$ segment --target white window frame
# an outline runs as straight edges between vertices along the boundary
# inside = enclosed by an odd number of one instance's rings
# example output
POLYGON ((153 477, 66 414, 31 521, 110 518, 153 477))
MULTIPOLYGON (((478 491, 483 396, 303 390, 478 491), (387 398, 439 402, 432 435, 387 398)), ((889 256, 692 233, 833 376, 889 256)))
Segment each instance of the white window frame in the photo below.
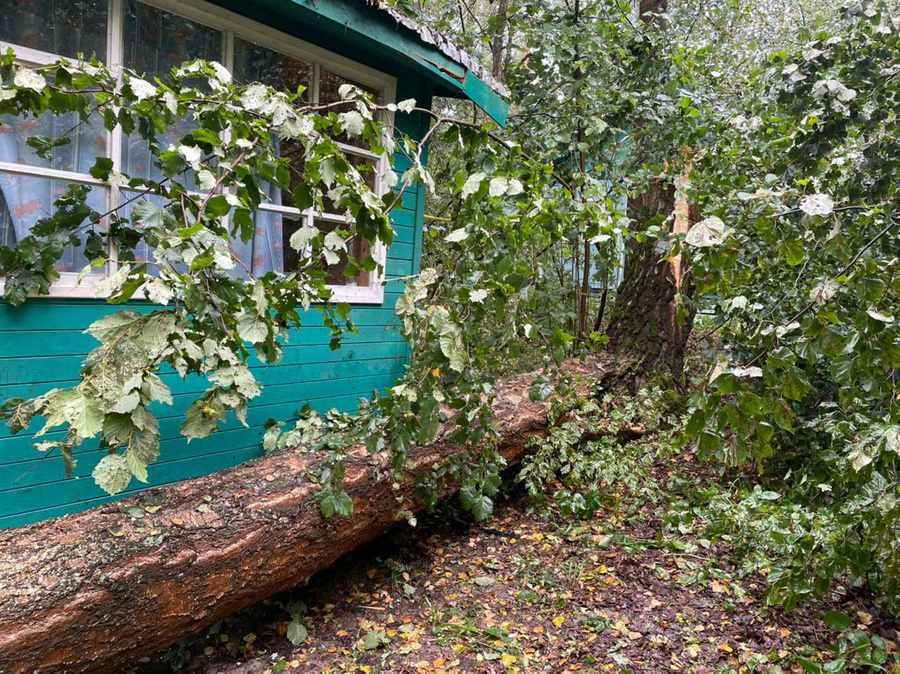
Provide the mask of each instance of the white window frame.
MULTIPOLYGON (((378 91, 384 104, 395 103, 397 78, 202 0, 138 0, 145 4, 182 17, 221 32, 224 38, 221 61, 229 71, 233 71, 234 44, 237 37, 310 64, 311 68, 310 98, 314 104, 319 102, 320 71, 324 69, 378 91)), ((377 271, 369 274, 367 286, 334 285, 329 287, 332 291, 332 300, 357 304, 382 304, 384 296, 384 279, 387 250, 383 242, 377 242, 370 253, 380 267, 377 271)), ((86 174, 4 162, 0 162, 0 172, 46 178, 54 178, 106 189, 107 211, 120 202, 121 188, 117 185, 98 180, 86 174)), ((105 274, 89 274, 77 285, 77 272, 62 272, 59 280, 53 284, 46 298, 103 298, 95 292, 94 284, 113 273, 117 266, 114 256, 115 251, 111 251, 105 274)), ((112 64, 111 71, 121 79, 124 51, 124 0, 108 0, 107 45, 106 63, 112 64)), ((379 155, 351 145, 339 144, 346 153, 374 160, 376 177, 375 192, 381 197, 387 190, 382 177, 391 169, 387 155, 379 155)), ((29 65, 46 65, 58 61, 57 55, 0 41, 0 51, 14 50, 17 62, 29 65)), ((344 216, 269 204, 261 204, 260 210, 287 215, 302 216, 310 226, 315 218, 346 224, 344 216)), ((114 171, 121 171, 122 131, 118 126, 108 136, 108 157, 112 158, 114 171)), ((387 113, 385 118, 386 134, 393 135, 393 114, 387 113)), ((0 294, 4 288, 4 279, 0 275, 0 294)))

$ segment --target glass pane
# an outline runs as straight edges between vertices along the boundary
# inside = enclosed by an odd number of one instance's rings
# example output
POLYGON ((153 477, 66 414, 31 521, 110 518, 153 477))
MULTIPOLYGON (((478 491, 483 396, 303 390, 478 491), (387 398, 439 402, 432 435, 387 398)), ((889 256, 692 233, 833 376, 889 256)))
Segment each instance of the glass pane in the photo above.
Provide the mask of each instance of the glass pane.
MULTIPOLYGON (((319 96, 319 103, 322 104, 332 103, 341 100, 339 89, 342 84, 351 84, 370 94, 376 103, 380 102, 380 94, 378 90, 361 84, 361 83, 339 76, 323 69, 320 71, 319 96)), ((345 134, 341 134, 334 139, 340 142, 352 145, 366 145, 359 137, 351 139, 345 134)))
POLYGON ((164 76, 174 67, 180 66, 183 62, 198 59, 223 61, 223 33, 185 18, 133 0, 128 0, 125 6, 124 31, 124 65, 148 76, 164 76))
POLYGON ((81 52, 88 58, 95 54, 102 60, 106 60, 107 16, 107 0, 12 0, 4 3, 0 12, 0 40, 32 49, 74 58, 81 52))
POLYGON ((56 114, 50 110, 37 117, 26 116, 0 115, 0 161, 87 174, 97 158, 106 156, 108 145, 108 136, 100 116, 92 115, 83 122, 76 113, 56 114), (41 158, 25 143, 31 136, 42 136, 50 138, 68 137, 69 143, 52 149, 50 159, 41 158))
MULTIPOLYGON (((364 240, 357 237, 348 243, 348 253, 340 252, 341 259, 338 263, 325 266, 327 273, 327 284, 338 286, 360 286, 364 287, 369 285, 369 273, 362 269, 354 278, 345 276, 344 271, 347 265, 348 255, 361 262, 370 255, 370 245, 364 240)), ((326 233, 339 228, 341 224, 317 218, 313 222, 320 231, 326 233)))
MULTIPOLYGON (((142 223, 131 220, 133 216, 133 209, 142 201, 148 201, 159 207, 165 206, 167 202, 164 198, 153 195, 140 195, 136 192, 126 189, 122 189, 120 195, 120 204, 122 205, 117 214, 121 218, 131 221, 129 226, 142 232, 142 223)), ((131 250, 119 250, 118 257, 120 261, 137 263, 150 262, 148 273, 153 276, 158 275, 158 268, 155 263, 154 249, 143 239, 131 250)))
POLYGON ((339 92, 340 86, 344 84, 351 84, 365 92, 369 93, 376 102, 380 102, 380 92, 374 88, 366 86, 358 82, 345 77, 340 76, 321 68, 320 74, 319 91, 319 103, 327 104, 341 100, 339 92))
POLYGON ((244 243, 237 232, 232 238, 231 249, 237 259, 233 276, 246 278, 250 272, 255 278, 271 272, 285 272, 285 257, 293 251, 287 243, 287 239, 283 239, 283 229, 290 226, 293 218, 300 219, 300 215, 286 214, 260 210, 253 213, 254 230, 250 240, 244 243))
MULTIPOLYGON (((69 184, 68 181, 50 180, 36 177, 4 174, 0 173, 0 245, 13 245, 28 235, 37 222, 52 215, 55 211, 54 201, 65 194, 69 184)), ((89 262, 83 254, 83 246, 66 248, 62 256, 56 265, 57 270, 65 272, 80 272, 89 262)), ((105 188, 93 187, 90 192, 86 201, 87 205, 102 215, 106 210, 106 192, 105 188)), ((94 268, 93 273, 102 273, 102 268, 94 268)), ((97 228, 105 227, 102 222, 97 228)))
POLYGON ((287 273, 298 270, 302 255, 292 247, 289 242, 291 236, 307 222, 307 216, 293 215, 283 215, 282 247, 283 253, 283 269, 281 270, 287 273))
MULTIPOLYGON (((349 163, 357 168, 362 179, 369 188, 377 193, 377 167, 376 160, 359 155, 355 155, 348 151, 345 155, 349 163)), ((323 202, 324 212, 328 213, 341 215, 346 210, 343 206, 338 206, 327 194, 323 194, 323 202)))
MULTIPOLYGON (((124 34, 124 65, 148 77, 163 76, 186 61, 200 59, 221 61, 224 41, 222 33, 187 19, 141 3, 134 0, 128 0, 125 5, 124 34)), ((149 145, 137 133, 123 138, 123 172, 131 176, 158 180, 162 179, 162 174, 149 152, 149 145)), ((178 144, 179 138, 198 126, 192 118, 185 118, 178 121, 160 136, 161 145, 178 144)), ((193 190, 194 184, 192 176, 186 175, 184 184, 193 190)))
POLYGON ((260 82, 281 91, 295 93, 300 86, 305 88, 304 100, 307 100, 309 85, 311 78, 311 66, 304 62, 271 50, 236 36, 234 42, 234 77, 237 84, 246 84, 260 82))

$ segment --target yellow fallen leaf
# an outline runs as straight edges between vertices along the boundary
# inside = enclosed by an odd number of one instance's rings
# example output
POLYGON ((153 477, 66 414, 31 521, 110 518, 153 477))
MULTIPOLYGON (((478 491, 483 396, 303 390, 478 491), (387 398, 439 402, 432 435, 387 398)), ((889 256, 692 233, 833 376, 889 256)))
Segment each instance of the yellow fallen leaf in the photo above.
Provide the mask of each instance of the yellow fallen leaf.
POLYGON ((552 623, 557 627, 561 627, 565 620, 565 616, 558 616, 554 618, 553 617, 552 623))
POLYGON ((501 656, 501 660, 503 664, 507 667, 511 666, 517 662, 517 658, 513 655, 508 653, 502 653, 501 656))
POLYGON ((366 573, 367 577, 371 579, 372 578, 376 575, 377 571, 376 569, 370 569, 366 571, 366 573))
POLYGON ((721 643, 717 645, 718 649, 723 651, 729 653, 733 652, 733 649, 726 643, 721 643))
POLYGON ((730 590, 724 585, 715 579, 711 584, 711 588, 713 592, 718 593, 723 593, 727 595, 731 594, 730 590))

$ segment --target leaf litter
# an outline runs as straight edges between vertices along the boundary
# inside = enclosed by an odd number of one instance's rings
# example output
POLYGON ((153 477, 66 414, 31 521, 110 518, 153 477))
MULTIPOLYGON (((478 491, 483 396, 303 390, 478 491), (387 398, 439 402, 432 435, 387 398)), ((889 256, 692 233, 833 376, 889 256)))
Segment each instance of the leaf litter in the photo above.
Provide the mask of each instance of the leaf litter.
MULTIPOLYGON (((791 612, 763 607, 764 575, 743 577, 729 561, 731 551, 725 543, 704 540, 701 525, 671 545, 650 505, 630 516, 603 510, 587 521, 565 518, 553 508, 540 509, 520 490, 515 491, 485 524, 464 521, 450 508, 419 520, 418 528, 403 527, 349 554, 298 590, 265 601, 231 616, 138 667, 139 674, 167 671, 276 673, 286 671, 319 672, 693 672, 801 672, 800 658, 826 663, 835 634, 825 627, 821 617, 833 606, 809 604, 791 612), (304 640, 296 647, 287 639, 292 617, 285 606, 306 605, 304 640)), ((839 610, 862 616, 859 626, 897 644, 897 626, 880 622, 862 608, 850 612, 844 604, 839 610)), ((701 471, 690 457, 676 457, 656 470, 701 471)))

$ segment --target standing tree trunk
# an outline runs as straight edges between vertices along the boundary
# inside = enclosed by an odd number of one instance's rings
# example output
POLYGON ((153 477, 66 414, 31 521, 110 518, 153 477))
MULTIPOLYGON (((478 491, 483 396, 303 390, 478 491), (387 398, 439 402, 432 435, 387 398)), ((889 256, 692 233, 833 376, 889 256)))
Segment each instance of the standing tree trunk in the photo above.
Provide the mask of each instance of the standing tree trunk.
MULTIPOLYGON (((681 256, 670 257, 667 250, 659 246, 659 239, 651 237, 642 242, 630 240, 626 251, 625 276, 611 313, 607 333, 609 340, 608 350, 617 357, 618 366, 614 375, 607 380, 607 386, 636 390, 647 385, 656 377, 678 381, 683 370, 686 345, 693 325, 694 309, 679 302, 681 295, 690 296, 691 280, 681 256)), ((630 214, 640 232, 652 221, 662 222, 674 215, 673 234, 684 234, 689 230, 691 223, 686 191, 690 184, 689 176, 693 163, 690 148, 683 148, 684 166, 674 187, 659 180, 652 182, 647 192, 629 202, 630 214)), ((666 25, 667 0, 640 0, 639 13, 642 24, 649 29, 664 30, 666 25)))
POLYGON ((492 20, 495 26, 494 33, 490 43, 492 59, 492 75, 494 79, 502 82, 504 78, 504 73, 507 57, 509 38, 509 18, 510 0, 499 0, 497 10, 492 20))
MULTIPOLYGON (((613 385, 633 390, 646 386, 655 377, 678 379, 683 369, 686 345, 692 327, 694 308, 679 306, 679 294, 690 295, 690 277, 682 268, 683 262, 680 257, 668 259, 667 250, 660 250, 657 238, 649 238, 642 243, 630 240, 626 253, 625 276, 611 313, 607 333, 609 340, 608 350, 617 358, 616 372, 609 378, 613 385)), ((667 218, 676 212, 676 188, 655 181, 647 191, 629 205, 637 222, 643 224, 659 216, 667 218)), ((687 231, 689 224, 686 213, 676 215, 675 231, 687 231)))

